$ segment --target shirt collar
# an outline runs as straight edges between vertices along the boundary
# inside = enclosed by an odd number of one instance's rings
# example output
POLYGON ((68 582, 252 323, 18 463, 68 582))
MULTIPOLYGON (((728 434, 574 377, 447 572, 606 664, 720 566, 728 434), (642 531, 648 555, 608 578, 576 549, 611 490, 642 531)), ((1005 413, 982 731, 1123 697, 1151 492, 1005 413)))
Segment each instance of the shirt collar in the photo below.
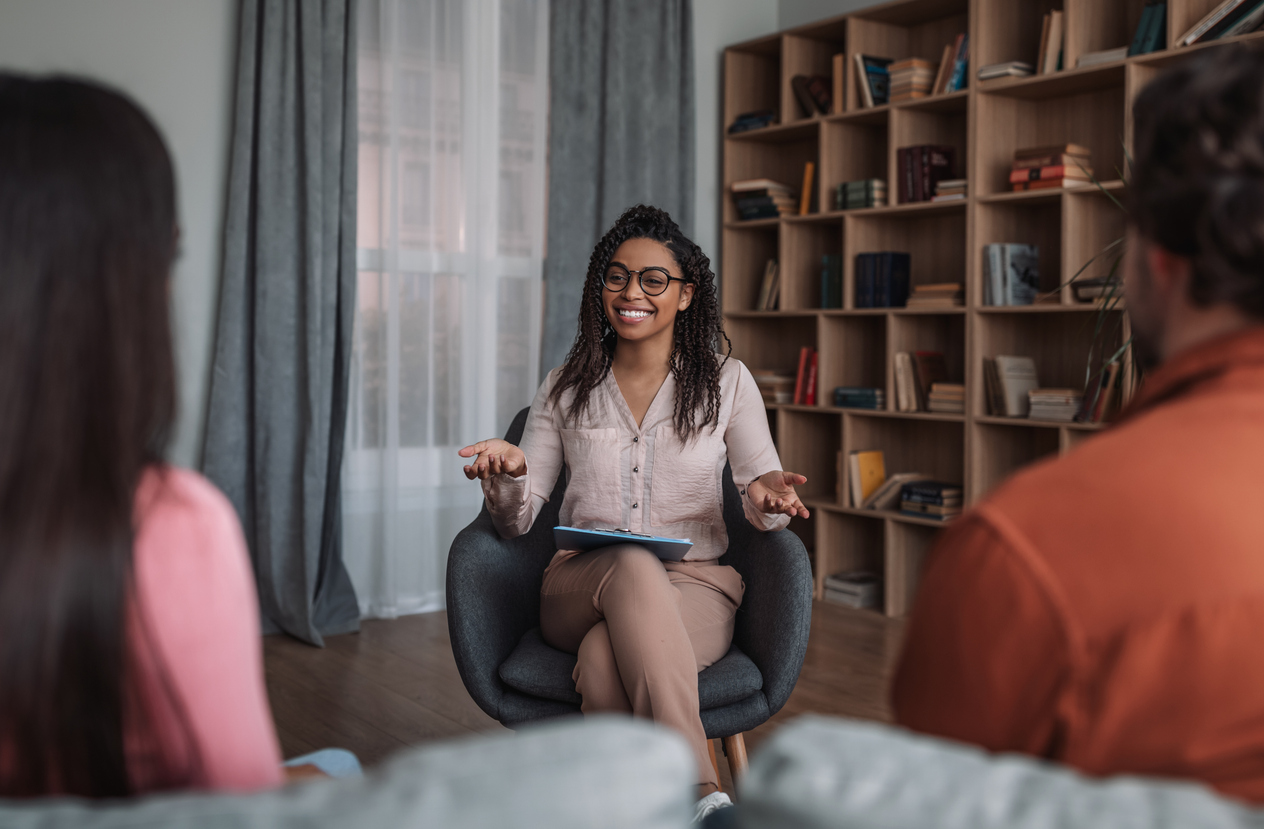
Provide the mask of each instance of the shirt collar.
POLYGON ((1221 376, 1233 369, 1246 366, 1264 366, 1264 325, 1256 325, 1245 330, 1214 338, 1191 348, 1168 360, 1147 378, 1116 422, 1122 422, 1188 393, 1198 385, 1221 376))

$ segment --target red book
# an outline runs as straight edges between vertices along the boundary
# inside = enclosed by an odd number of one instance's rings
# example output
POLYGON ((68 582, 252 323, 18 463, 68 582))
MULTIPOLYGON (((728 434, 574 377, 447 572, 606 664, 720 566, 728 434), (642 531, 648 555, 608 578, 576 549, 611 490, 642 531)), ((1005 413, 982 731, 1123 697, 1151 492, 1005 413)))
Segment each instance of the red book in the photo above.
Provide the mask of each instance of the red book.
POLYGON ((805 397, 805 384, 807 377, 808 368, 813 350, 811 347, 805 346, 800 350, 800 355, 795 388, 793 403, 797 405, 803 404, 805 397))
POLYGON ((805 395, 804 404, 809 406, 816 405, 816 394, 818 363, 818 354, 814 349, 811 354, 805 386, 805 395))
POLYGON ((1068 165, 1054 165, 1037 168, 1017 168, 1012 170, 1010 177, 1010 183, 1067 178, 1068 179, 1078 179, 1087 181, 1091 173, 1091 169, 1084 169, 1068 165))

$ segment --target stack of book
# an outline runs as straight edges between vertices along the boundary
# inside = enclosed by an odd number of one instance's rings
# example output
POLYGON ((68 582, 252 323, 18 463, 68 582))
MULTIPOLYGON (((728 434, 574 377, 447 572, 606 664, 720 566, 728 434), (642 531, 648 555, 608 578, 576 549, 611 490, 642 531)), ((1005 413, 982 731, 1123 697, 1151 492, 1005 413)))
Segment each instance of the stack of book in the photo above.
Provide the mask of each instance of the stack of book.
POLYGON ((800 352, 798 368, 796 375, 792 403, 796 405, 816 405, 816 395, 818 364, 818 354, 815 348, 804 346, 800 352))
POLYGON ((1176 41, 1182 46, 1243 34, 1254 31, 1264 23, 1264 0, 1224 0, 1176 41))
POLYGON ((890 81, 889 67, 894 61, 888 58, 864 55, 857 52, 854 56, 856 67, 855 75, 860 92, 860 100, 864 107, 880 106, 889 103, 890 81))
POLYGON ((1021 61, 1010 61, 1004 63, 989 65, 979 69, 977 75, 981 81, 1004 77, 1025 77, 1033 74, 1034 68, 1031 64, 1021 61))
POLYGON ((998 354, 997 358, 984 358, 985 397, 989 414, 998 417, 1028 417, 1030 410, 1030 399, 1028 393, 1039 386, 1034 359, 1027 357, 998 354))
POLYGON ((886 409, 885 393, 881 388, 859 387, 836 387, 834 391, 834 406, 842 408, 855 408, 873 410, 882 410, 886 409))
POLYGON ((1103 369, 1095 380, 1089 383, 1089 392, 1084 395, 1081 407, 1075 418, 1076 422, 1099 423, 1104 421, 1110 416, 1117 394, 1117 384, 1121 369, 1119 362, 1113 362, 1103 369))
POLYGON ((876 574, 867 571, 839 572, 825 578, 824 598, 828 601, 854 608, 864 609, 878 607, 881 587, 881 582, 876 574))
POLYGON ((897 164, 899 196, 899 203, 930 201, 936 194, 936 187, 941 181, 955 179, 955 151, 952 147, 936 145, 919 145, 897 149, 897 164))
POLYGON ((905 305, 909 308, 933 309, 959 307, 964 304, 964 292, 962 283, 938 283, 913 286, 911 295, 905 305))
POLYGON ((897 473, 887 477, 883 483, 863 500, 860 508, 876 510, 888 510, 899 506, 903 486, 909 483, 932 480, 931 476, 921 473, 914 472, 910 473, 897 473))
POLYGON ((798 213, 799 205, 794 193, 788 185, 764 178, 734 182, 730 187, 739 218, 743 220, 774 218, 784 215, 794 215, 798 213))
POLYGON ((887 202, 886 181, 881 179, 865 179, 857 181, 844 182, 837 185, 834 191, 834 209, 838 210, 859 209, 886 206, 887 202))
POLYGON ((908 58, 892 63, 888 68, 890 83, 890 102, 895 103, 927 97, 931 93, 936 76, 935 66, 929 61, 919 58, 908 58))
POLYGON ((901 491, 901 511, 913 515, 945 521, 960 514, 963 507, 963 490, 960 485, 933 481, 925 481, 905 484, 901 491))
POLYGON ((943 201, 965 199, 967 192, 967 187, 968 183, 967 179, 945 179, 939 181, 935 187, 932 201, 943 201))
POLYGON ((1089 148, 1073 143, 1027 148, 1016 151, 1009 179, 1014 191, 1022 191, 1079 186, 1092 182, 1091 152, 1089 148))
POLYGON ((776 259, 767 259, 764 273, 761 283, 759 293, 756 299, 753 310, 760 311, 767 311, 776 310, 779 302, 780 284, 779 267, 776 259))
POLYGON ((930 396, 933 386, 950 383, 946 360, 942 352, 934 351, 918 351, 916 352, 897 352, 894 357, 894 369, 897 405, 896 409, 901 412, 928 411, 931 400, 930 396))
POLYGON ((1083 395, 1071 389, 1033 389, 1028 392, 1029 404, 1029 418, 1039 420, 1071 422, 1080 410, 1083 402, 1083 395))
POLYGON ((1030 305, 1037 301, 1040 286, 1039 265, 1039 248, 1033 245, 1010 243, 985 244, 983 253, 984 277, 984 304, 991 306, 1009 306, 1030 305))
POLYGON ((771 110, 761 110, 738 115, 734 122, 728 127, 728 133, 735 134, 751 130, 758 129, 777 123, 778 119, 775 113, 771 110))
POLYGON ((843 260, 841 255, 835 254, 824 254, 822 258, 821 283, 821 309, 841 309, 843 305, 843 260))
POLYGON ((959 414, 964 413, 964 385, 959 383, 936 382, 931 387, 928 396, 928 411, 937 413, 950 414, 959 414))
POLYGON ((1147 0, 1128 51, 1128 55, 1148 54, 1163 48, 1166 42, 1167 4, 1166 0, 1147 0))
POLYGON ((765 403, 780 404, 789 404, 793 402, 793 398, 796 379, 794 375, 779 373, 773 370, 752 370, 752 374, 760 391, 765 403))
POLYGON ((1071 282, 1072 290, 1077 301, 1086 302, 1108 298, 1120 298, 1122 293, 1122 283, 1118 275, 1112 276, 1103 276, 1084 279, 1076 279, 1071 282))
POLYGON ((908 301, 911 264, 910 254, 902 252, 859 253, 855 260, 855 308, 904 307, 908 301))
POLYGON ((1124 46, 1105 50, 1086 53, 1078 57, 1076 61, 1076 68, 1085 68, 1123 60, 1128 56, 1130 47, 1124 46))

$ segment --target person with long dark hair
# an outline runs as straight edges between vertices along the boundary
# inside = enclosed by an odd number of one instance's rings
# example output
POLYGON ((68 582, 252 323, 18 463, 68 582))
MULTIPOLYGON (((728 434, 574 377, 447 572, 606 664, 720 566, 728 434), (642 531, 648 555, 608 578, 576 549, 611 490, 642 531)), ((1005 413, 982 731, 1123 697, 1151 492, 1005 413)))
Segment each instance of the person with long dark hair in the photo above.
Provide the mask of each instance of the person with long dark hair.
POLYGON ((559 517, 564 525, 588 529, 618 527, 656 536, 691 539, 693 546, 681 562, 661 561, 642 545, 619 544, 587 552, 559 550, 545 572, 541 594, 541 628, 548 644, 579 656, 574 676, 584 712, 617 711, 653 719, 676 729, 690 741, 699 767, 699 817, 729 800, 720 792, 700 717, 696 674, 727 653, 745 586, 735 569, 718 564, 728 542, 723 515, 722 472, 729 462, 749 521, 760 530, 782 529, 792 516, 809 514, 794 490, 807 478, 781 469, 758 388, 744 364, 715 350, 723 333, 710 261, 663 210, 642 205, 627 210, 593 249, 584 287, 576 339, 564 365, 550 372, 532 404, 520 446, 492 438, 461 449, 467 477, 482 479, 488 508, 499 533, 508 539, 528 532, 564 466, 569 480, 559 517))
POLYGON ((119 797, 168 788, 254 789, 282 783, 279 748, 264 688, 256 593, 240 526, 229 502, 202 477, 163 462, 175 410, 175 372, 168 310, 171 267, 177 249, 176 194, 172 162, 156 128, 141 110, 124 96, 91 83, 63 78, 36 79, 0 74, 0 798, 68 794, 90 797, 119 797))

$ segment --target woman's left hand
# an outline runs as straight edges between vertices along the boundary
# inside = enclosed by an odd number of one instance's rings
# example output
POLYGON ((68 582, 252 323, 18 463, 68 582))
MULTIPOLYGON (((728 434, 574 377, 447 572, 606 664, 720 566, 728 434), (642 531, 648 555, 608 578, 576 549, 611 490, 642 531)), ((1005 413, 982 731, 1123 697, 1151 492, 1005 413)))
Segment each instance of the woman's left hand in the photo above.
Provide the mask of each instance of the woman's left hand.
POLYGON ((752 481, 747 487, 747 494, 754 505, 765 514, 783 514, 805 518, 809 517, 809 512, 797 495, 794 486, 804 484, 807 480, 806 476, 786 471, 771 471, 752 481))

